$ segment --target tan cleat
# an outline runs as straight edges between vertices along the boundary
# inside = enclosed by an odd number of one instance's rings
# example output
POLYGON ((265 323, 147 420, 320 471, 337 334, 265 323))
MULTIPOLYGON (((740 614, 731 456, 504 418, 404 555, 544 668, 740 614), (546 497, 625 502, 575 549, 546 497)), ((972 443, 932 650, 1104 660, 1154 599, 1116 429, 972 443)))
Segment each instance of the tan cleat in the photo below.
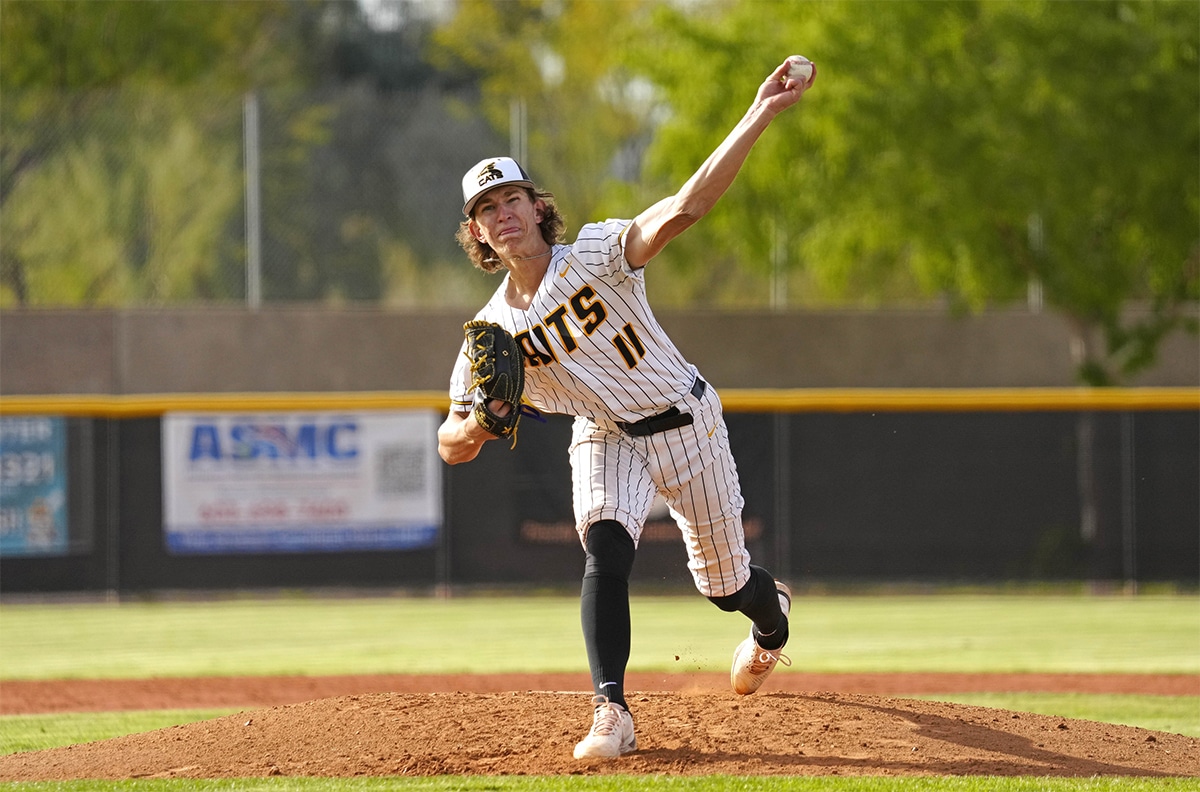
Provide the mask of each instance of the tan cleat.
POLYGON ((589 734, 575 746, 574 759, 614 758, 637 750, 637 743, 631 714, 622 706, 611 702, 604 696, 595 696, 592 701, 595 706, 594 721, 589 734))
MULTIPOLYGON (((735 651, 731 671, 731 683, 734 691, 740 695, 748 695, 757 691, 778 663, 782 661, 785 666, 791 666, 791 660, 780 649, 765 650, 756 643, 752 627, 750 636, 741 643, 735 651)), ((786 618, 790 612, 791 596, 790 589, 783 583, 775 581, 782 612, 786 618)))

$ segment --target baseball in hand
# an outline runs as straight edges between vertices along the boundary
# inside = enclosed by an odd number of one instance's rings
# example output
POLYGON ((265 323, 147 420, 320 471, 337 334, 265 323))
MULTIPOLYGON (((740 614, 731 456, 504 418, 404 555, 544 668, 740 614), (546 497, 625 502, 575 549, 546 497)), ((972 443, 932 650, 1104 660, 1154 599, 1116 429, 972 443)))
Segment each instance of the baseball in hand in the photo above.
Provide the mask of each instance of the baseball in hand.
POLYGON ((806 86, 812 78, 814 71, 814 67, 811 61, 805 57, 800 55, 793 55, 788 58, 789 66, 788 77, 800 84, 806 86))

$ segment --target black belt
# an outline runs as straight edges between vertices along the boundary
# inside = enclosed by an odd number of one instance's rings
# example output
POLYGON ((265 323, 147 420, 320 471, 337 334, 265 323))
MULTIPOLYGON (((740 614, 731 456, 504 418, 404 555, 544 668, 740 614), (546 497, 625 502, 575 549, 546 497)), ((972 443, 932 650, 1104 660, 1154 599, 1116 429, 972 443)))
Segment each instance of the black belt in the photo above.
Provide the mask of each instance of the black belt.
MULTIPOLYGON (((637 437, 646 436, 692 424, 694 419, 692 414, 681 412, 678 407, 673 406, 663 412, 632 423, 619 421, 615 424, 628 435, 637 437)), ((706 383, 702 378, 697 377, 691 389, 691 395, 697 399, 702 398, 706 391, 706 383)))

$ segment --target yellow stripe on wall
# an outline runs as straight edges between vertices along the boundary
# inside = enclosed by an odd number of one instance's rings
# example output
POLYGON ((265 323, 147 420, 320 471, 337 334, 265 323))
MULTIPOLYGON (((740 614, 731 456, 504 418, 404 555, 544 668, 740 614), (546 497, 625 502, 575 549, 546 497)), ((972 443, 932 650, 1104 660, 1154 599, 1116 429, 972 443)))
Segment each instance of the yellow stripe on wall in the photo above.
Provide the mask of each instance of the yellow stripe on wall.
POLYGON ((782 389, 721 391, 724 408, 731 412, 785 412, 960 411, 1133 410, 1200 410, 1200 388, 1055 388, 929 389, 782 389))
POLYGON ((444 409, 449 399, 445 392, 414 391, 409 392, 215 393, 112 395, 58 395, 12 396, 0 398, 0 415, 43 414, 121 418, 155 416, 170 412, 288 412, 352 410, 357 411, 426 408, 444 409))
MULTIPOLYGON (((940 412, 1146 410, 1200 410, 1200 388, 1133 388, 833 389, 729 389, 719 391, 727 412, 940 412)), ((0 396, 0 415, 49 415, 127 418, 154 416, 170 412, 255 412, 354 411, 428 408, 445 411, 449 397, 442 391, 399 391, 395 392, 215 393, 111 395, 104 394, 0 396)))

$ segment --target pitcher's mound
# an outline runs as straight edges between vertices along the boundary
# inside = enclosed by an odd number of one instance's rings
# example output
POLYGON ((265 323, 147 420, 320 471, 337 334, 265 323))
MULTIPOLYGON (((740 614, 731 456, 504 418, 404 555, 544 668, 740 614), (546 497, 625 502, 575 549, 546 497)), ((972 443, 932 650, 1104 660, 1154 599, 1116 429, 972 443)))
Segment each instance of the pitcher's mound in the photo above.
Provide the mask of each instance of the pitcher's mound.
POLYGON ((91 778, 320 776, 543 775, 590 773, 709 775, 873 775, 1200 776, 1200 739, 1131 727, 936 702, 840 693, 762 693, 747 697, 679 692, 636 693, 627 697, 636 723, 639 751, 616 760, 581 762, 572 759, 573 746, 591 727, 590 693, 521 692, 495 693, 374 694, 338 697, 244 712, 207 721, 80 745, 0 757, 0 779, 25 781, 91 778))

